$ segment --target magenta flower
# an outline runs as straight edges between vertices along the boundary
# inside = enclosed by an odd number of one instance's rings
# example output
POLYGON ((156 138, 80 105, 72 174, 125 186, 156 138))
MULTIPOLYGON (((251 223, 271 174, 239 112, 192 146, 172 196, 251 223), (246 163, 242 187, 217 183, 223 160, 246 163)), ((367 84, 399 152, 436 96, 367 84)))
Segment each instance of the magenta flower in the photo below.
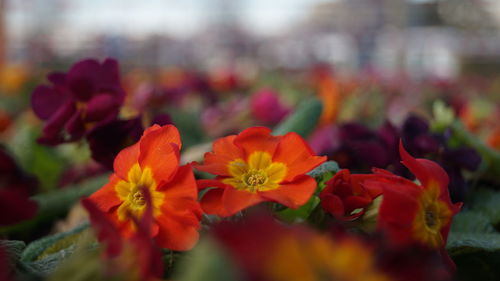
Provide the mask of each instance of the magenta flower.
POLYGON ((44 144, 51 145, 78 140, 95 127, 115 119, 124 100, 125 94, 120 84, 118 61, 111 59, 107 59, 102 63, 92 59, 87 59, 77 63, 66 73, 52 73, 48 75, 48 79, 52 84, 51 86, 41 85, 34 89, 31 101, 33 110, 39 118, 46 121, 42 134, 38 141, 44 144))
POLYGON ((251 101, 251 108, 252 116, 258 121, 264 125, 274 125, 281 121, 285 116, 289 114, 290 108, 283 104, 279 97, 277 93, 273 91, 268 89, 264 89, 259 91, 252 96, 251 101))

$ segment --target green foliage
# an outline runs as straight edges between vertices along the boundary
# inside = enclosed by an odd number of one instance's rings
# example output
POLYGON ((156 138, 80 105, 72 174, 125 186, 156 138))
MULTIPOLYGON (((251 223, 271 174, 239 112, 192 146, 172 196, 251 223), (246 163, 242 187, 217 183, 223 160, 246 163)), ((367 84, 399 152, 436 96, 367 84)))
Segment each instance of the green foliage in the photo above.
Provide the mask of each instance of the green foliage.
POLYGON ((79 236, 84 230, 88 229, 88 223, 85 223, 67 232, 59 233, 51 236, 47 236, 33 242, 29 244, 23 252, 21 256, 21 260, 25 262, 30 262, 40 260, 48 257, 61 251, 71 248, 74 243, 79 236))
POLYGON ((42 224, 52 222, 57 217, 64 215, 74 203, 78 201, 81 197, 90 195, 104 185, 108 180, 109 175, 102 175, 104 176, 95 177, 76 185, 46 193, 35 195, 37 196, 32 197, 38 204, 39 208, 35 217, 31 219, 12 226, 0 228, 0 233, 19 233, 28 231, 42 224))
POLYGON ((318 197, 314 195, 310 198, 310 200, 300 207, 296 209, 288 208, 284 209, 284 210, 277 212, 278 217, 283 221, 288 222, 299 222, 307 220, 316 207, 319 205, 320 201, 319 197, 318 197))
POLYGON ((188 112, 174 109, 168 110, 175 125, 178 129, 182 140, 183 148, 191 147, 190 146, 201 143, 205 140, 205 136, 203 130, 200 125, 200 121, 199 117, 196 113, 192 112, 188 112))
POLYGON ((273 133, 275 135, 283 135, 289 132, 295 132, 303 137, 307 137, 314 129, 321 115, 322 111, 322 103, 318 99, 312 98, 300 103, 295 112, 288 117, 274 128, 273 133))
POLYGON ((173 279, 179 281, 196 281, 200 280, 209 281, 218 281, 222 280, 229 281, 236 281, 241 280, 237 272, 237 268, 217 244, 214 240, 206 239, 199 242, 197 246, 189 253, 183 257, 178 266, 173 279))

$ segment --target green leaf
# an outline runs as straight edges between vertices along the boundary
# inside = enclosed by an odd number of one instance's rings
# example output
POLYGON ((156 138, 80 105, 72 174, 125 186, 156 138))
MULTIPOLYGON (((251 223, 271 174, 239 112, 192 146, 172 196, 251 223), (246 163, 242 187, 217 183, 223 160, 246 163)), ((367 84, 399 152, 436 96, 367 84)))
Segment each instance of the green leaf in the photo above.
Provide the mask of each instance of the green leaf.
POLYGON ((23 252, 20 259, 24 262, 30 262, 43 259, 64 250, 70 249, 81 233, 88 228, 90 224, 85 223, 71 230, 66 232, 60 233, 50 236, 44 237, 29 244, 23 252))
POLYGON ((19 260, 23 251, 26 246, 25 242, 24 241, 12 240, 0 240, 0 247, 6 250, 7 254, 10 258, 10 259, 15 261, 19 260))
POLYGON ((193 112, 189 112, 183 111, 176 109, 170 109, 169 112, 174 124, 175 124, 178 129, 181 136, 183 145, 183 150, 194 145, 202 142, 205 140, 205 136, 203 130, 200 125, 200 120, 198 115, 193 112))
POLYGON ((322 111, 322 103, 318 99, 312 98, 307 100, 300 103, 295 112, 275 127, 273 131, 273 135, 283 135, 289 132, 295 132, 303 137, 307 137, 314 129, 321 115, 322 111))
POLYGON ((322 178, 323 175, 327 173, 333 173, 333 174, 339 171, 340 169, 337 162, 333 161, 328 161, 323 163, 308 173, 308 175, 314 177, 315 179, 322 178))
POLYGON ((320 202, 320 198, 314 195, 313 195, 310 200, 300 207, 296 209, 288 208, 285 209, 281 211, 277 212, 278 217, 283 221, 288 222, 298 222, 307 220, 310 215, 320 202))
POLYGON ((495 232, 495 231, 488 217, 482 213, 476 211, 472 211, 468 210, 469 211, 463 211, 454 216, 451 228, 451 232, 464 233, 491 233, 495 232))
POLYGON ((189 253, 185 255, 176 268, 173 280, 182 281, 196 281, 200 280, 209 281, 218 281, 222 280, 229 281, 237 281, 241 280, 236 270, 236 266, 232 264, 232 260, 225 254, 215 241, 208 239, 204 239, 189 253))
POLYGON ((470 199, 469 205, 470 205, 472 210, 481 213, 488 218, 490 222, 495 228, 499 229, 500 225, 500 192, 484 188, 474 191, 470 199))
POLYGON ((448 237, 447 249, 450 255, 459 255, 464 253, 475 252, 487 251, 491 252, 500 250, 500 233, 465 233, 451 232, 448 237))
POLYGON ((500 234, 496 233, 450 233, 448 239, 447 248, 450 255, 456 264, 457 266, 457 275, 460 280, 498 280, 498 276, 500 276, 500 267, 498 266, 500 263, 500 234))

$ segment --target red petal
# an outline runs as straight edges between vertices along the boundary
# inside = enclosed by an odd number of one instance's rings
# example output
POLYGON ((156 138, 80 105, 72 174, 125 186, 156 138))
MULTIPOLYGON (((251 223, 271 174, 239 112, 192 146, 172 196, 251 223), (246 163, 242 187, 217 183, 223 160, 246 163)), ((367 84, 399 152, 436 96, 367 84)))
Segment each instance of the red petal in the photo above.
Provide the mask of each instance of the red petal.
POLYGON ((164 214, 157 217, 157 222, 159 226, 159 234, 155 237, 159 246, 173 250, 178 251, 183 251, 191 249, 195 245, 199 238, 198 228, 191 225, 178 220, 174 217, 168 215, 168 214, 164 214))
POLYGON ((429 160, 423 159, 416 159, 411 156, 405 149, 401 140, 400 143, 399 149, 402 160, 402 163, 414 174, 424 187, 427 187, 430 183, 431 179, 437 181, 439 185, 442 189, 447 188, 449 180, 447 174, 441 166, 436 163, 429 160))
POLYGON ((277 202, 291 208, 297 208, 302 205, 306 203, 310 198, 314 192, 316 188, 316 181, 312 177, 305 175, 300 175, 295 178, 293 182, 287 183, 282 185, 277 189, 269 191, 263 192, 258 193, 263 197, 277 202))
POLYGON ((224 192, 224 189, 211 189, 206 192, 201 199, 200 202, 201 207, 205 213, 210 214, 226 217, 226 216, 230 216, 226 210, 222 201, 223 196, 224 192))

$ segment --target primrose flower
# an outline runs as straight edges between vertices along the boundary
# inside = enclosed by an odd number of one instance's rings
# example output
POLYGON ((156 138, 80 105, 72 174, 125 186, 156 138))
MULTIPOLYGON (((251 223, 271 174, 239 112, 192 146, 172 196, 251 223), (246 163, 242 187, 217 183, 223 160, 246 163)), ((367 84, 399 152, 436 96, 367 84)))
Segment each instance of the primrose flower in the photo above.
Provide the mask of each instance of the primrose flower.
POLYGON ((39 85, 33 92, 31 100, 33 111, 39 118, 46 121, 42 134, 38 141, 44 144, 51 145, 78 140, 94 127, 115 119, 124 100, 125 94, 120 84, 118 61, 111 59, 106 59, 102 64, 91 58, 77 63, 66 73, 52 73, 48 75, 48 79, 52 84, 51 86, 39 85))
POLYGON ((364 185, 364 181, 377 175, 355 174, 350 174, 349 170, 343 169, 335 174, 335 176, 326 183, 326 187, 320 192, 321 205, 323 209, 339 220, 354 220, 365 214, 365 208, 369 206, 375 198, 381 195, 382 191, 380 188, 364 185), (354 212, 359 209, 362 209, 358 212, 354 212))
POLYGON ((151 196, 153 219, 151 234, 159 246, 175 250, 189 250, 198 241, 201 213, 200 207, 197 201, 197 186, 190 165, 179 166, 179 150, 182 146, 178 130, 172 125, 161 126, 155 125, 145 131, 139 142, 121 151, 117 156, 114 162, 114 174, 111 175, 109 183, 93 194, 89 198, 118 225, 122 236, 129 237, 134 233, 135 228, 130 217, 140 218, 148 206, 141 188, 146 188, 151 196))
POLYGON ((449 180, 447 174, 437 163, 424 159, 415 159, 406 152, 401 141, 400 151, 402 162, 417 178, 421 185, 415 183, 386 171, 377 169, 375 171, 380 177, 367 181, 367 185, 377 186, 383 190, 383 199, 381 203, 377 220, 378 228, 387 234, 390 240, 396 245, 411 244, 418 244, 429 248, 441 250, 444 260, 452 264, 447 255, 445 248, 452 218, 460 209, 462 203, 452 204, 448 189, 449 180))
POLYGON ((304 140, 297 133, 289 133, 283 136, 272 136, 270 129, 263 127, 253 127, 245 130, 238 135, 233 135, 221 138, 213 143, 213 152, 205 153, 205 160, 203 165, 195 165, 198 170, 217 175, 215 180, 198 180, 199 188, 216 187, 208 190, 201 200, 201 206, 206 213, 222 216, 230 216, 241 210, 264 201, 274 201, 291 208, 297 208, 307 202, 316 188, 316 180, 305 174, 325 161, 326 157, 315 156, 304 140))

